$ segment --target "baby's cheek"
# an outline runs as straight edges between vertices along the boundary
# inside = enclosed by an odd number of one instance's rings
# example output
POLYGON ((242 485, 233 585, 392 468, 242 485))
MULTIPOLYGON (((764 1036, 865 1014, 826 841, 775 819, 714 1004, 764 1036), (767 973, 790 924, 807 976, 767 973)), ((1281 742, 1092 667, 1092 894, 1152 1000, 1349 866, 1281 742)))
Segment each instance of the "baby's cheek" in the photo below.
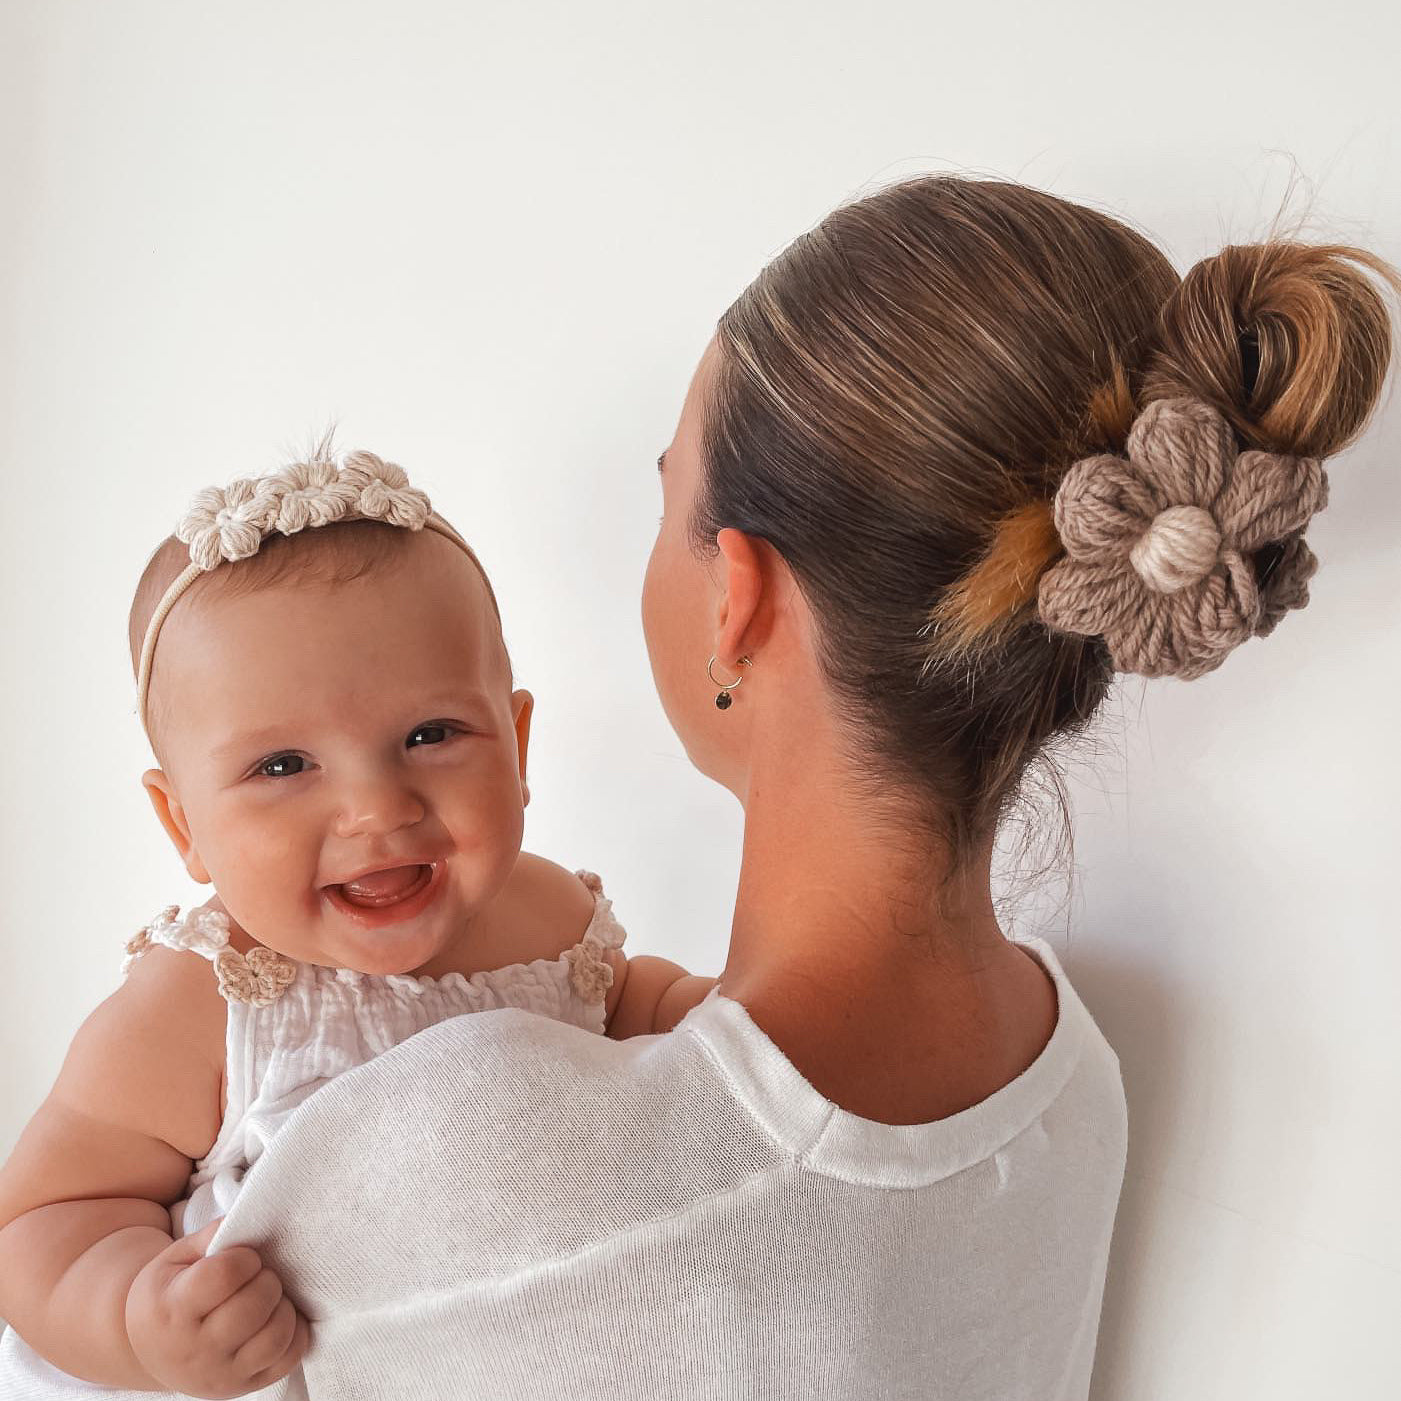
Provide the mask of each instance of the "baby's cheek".
POLYGON ((448 822, 460 854, 474 864, 487 868, 482 872, 488 881, 503 867, 508 875, 519 853, 523 835, 524 813, 518 772, 512 755, 501 758, 490 773, 478 773, 475 781, 458 789, 448 822))
POLYGON ((222 899, 238 923, 254 938, 291 956, 298 956, 298 945, 320 913, 317 861, 319 853, 305 835, 273 821, 249 824, 211 873, 222 899))

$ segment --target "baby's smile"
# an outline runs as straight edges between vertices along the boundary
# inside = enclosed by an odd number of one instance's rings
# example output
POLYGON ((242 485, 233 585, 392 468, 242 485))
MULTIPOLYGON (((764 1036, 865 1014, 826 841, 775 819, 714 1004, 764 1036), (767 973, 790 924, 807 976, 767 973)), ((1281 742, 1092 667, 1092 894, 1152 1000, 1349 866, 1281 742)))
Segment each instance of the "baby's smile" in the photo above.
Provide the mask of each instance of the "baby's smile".
POLYGON ((424 863, 411 863, 371 869, 345 881, 324 886, 321 891, 329 903, 340 912, 365 927, 379 927, 413 918, 427 909, 441 890, 445 861, 437 860, 424 863))

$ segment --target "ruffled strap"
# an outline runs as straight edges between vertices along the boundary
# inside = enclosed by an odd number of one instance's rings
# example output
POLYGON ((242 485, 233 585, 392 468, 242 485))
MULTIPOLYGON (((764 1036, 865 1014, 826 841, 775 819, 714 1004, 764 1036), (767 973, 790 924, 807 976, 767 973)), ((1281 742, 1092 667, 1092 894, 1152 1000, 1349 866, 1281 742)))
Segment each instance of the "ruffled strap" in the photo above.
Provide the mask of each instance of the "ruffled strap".
POLYGON ((220 994, 229 1002, 240 1002, 261 1007, 278 1000, 296 977, 298 964, 270 949, 257 945, 246 954, 230 946, 228 916, 216 910, 197 909, 180 918, 178 905, 171 905, 127 942, 120 975, 125 979, 135 961, 153 945, 158 944, 173 950, 195 952, 213 964, 220 994))
POLYGON ((587 1004, 603 1002, 614 978, 614 970, 606 958, 606 950, 621 948, 627 934, 612 912, 612 901, 604 896, 601 878, 593 872, 578 869, 575 874, 594 896, 595 908, 593 917, 581 940, 563 955, 569 964, 571 985, 578 996, 587 1004))

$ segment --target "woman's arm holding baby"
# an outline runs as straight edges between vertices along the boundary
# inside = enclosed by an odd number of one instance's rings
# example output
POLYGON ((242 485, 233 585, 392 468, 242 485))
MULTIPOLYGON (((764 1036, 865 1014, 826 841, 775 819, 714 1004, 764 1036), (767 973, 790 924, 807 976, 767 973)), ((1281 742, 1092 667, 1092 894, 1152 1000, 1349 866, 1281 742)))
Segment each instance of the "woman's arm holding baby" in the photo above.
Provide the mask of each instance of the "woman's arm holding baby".
POLYGON ((249 1249, 203 1256, 211 1231, 173 1242, 167 1205, 182 1196, 194 1160, 208 1150, 219 1125, 224 1012, 206 964, 192 956, 154 948, 140 959, 122 988, 92 1014, 77 1033, 56 1083, 0 1173, 0 1312, 35 1350, 66 1372, 103 1384, 217 1396, 238 1396, 289 1371, 304 1349, 306 1326, 281 1299, 281 1289, 249 1249))

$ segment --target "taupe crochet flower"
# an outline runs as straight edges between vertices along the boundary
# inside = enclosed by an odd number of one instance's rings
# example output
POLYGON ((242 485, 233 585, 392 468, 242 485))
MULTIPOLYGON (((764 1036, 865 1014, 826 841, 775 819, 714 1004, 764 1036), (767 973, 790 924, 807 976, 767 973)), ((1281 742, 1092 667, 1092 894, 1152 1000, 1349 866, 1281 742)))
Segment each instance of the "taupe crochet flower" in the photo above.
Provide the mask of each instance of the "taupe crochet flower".
POLYGON ((279 499, 273 527, 281 533, 287 535, 340 520, 358 504, 361 493, 360 482, 344 480, 335 462, 324 459, 314 459, 290 465, 266 480, 279 499))
POLYGON ((370 452, 356 451, 347 455, 341 473, 342 479, 355 484, 360 490, 355 512, 366 518, 384 520, 394 525, 413 530, 421 529, 431 510, 430 500, 425 493, 409 485, 407 474, 396 464, 387 462, 370 452))
POLYGON ((1219 412, 1201 400, 1180 398, 1155 401, 1140 413, 1129 432, 1125 456, 1099 455, 1076 462, 1062 480, 1054 502, 1054 521, 1067 556, 1046 572, 1039 584, 1039 615, 1052 629, 1104 639, 1118 671, 1193 678, 1216 668, 1241 641, 1270 633, 1287 610, 1305 605, 1317 560, 1301 536, 1310 518, 1326 505, 1328 482, 1319 460, 1252 450, 1238 453, 1232 429, 1219 412), (1260 588, 1251 555, 1274 542, 1281 552, 1260 588))
POLYGON ((265 1006, 277 1000, 296 977, 297 965, 268 947, 255 946, 246 955, 231 947, 222 948, 214 960, 219 990, 227 1000, 248 1003, 254 1006, 265 1006))
POLYGON ((614 980, 614 968, 606 961, 604 944, 594 933, 584 934, 580 943, 566 951, 564 956, 570 967, 570 981, 575 991, 584 1002, 590 1004, 603 1001, 614 980))

